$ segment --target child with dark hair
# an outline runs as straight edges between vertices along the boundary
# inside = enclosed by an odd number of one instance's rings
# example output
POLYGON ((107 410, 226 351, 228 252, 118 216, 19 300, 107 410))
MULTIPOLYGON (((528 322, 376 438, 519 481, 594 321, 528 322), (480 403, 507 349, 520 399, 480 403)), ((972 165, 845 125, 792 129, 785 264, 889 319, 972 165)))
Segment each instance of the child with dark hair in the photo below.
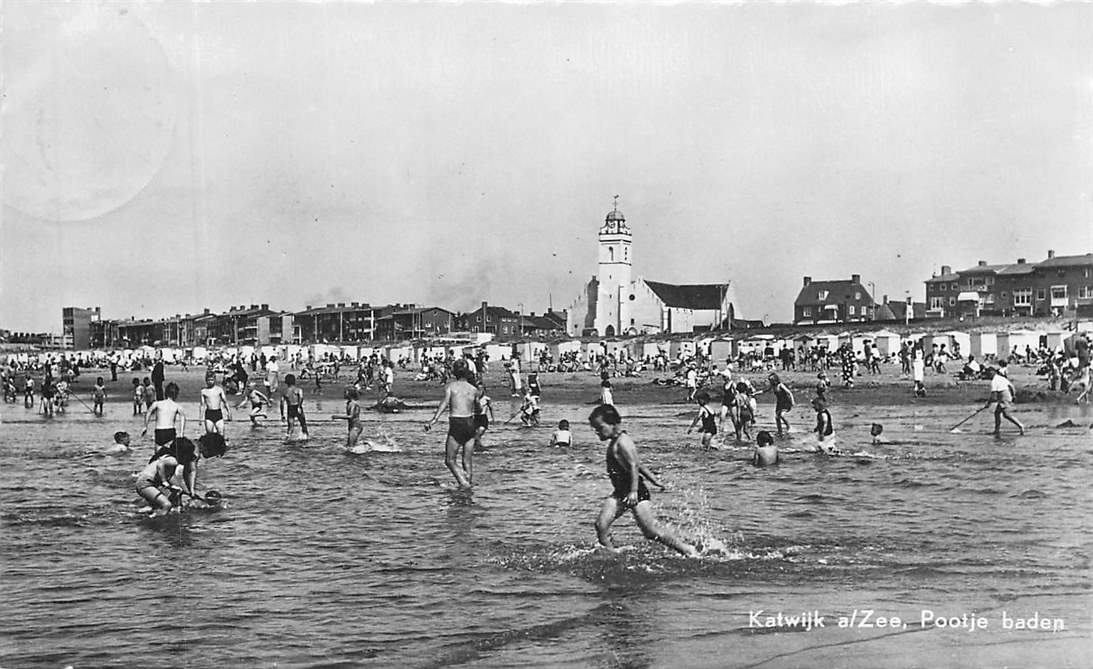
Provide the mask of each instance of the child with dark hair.
POLYGON ((148 425, 155 415, 154 441, 157 448, 169 444, 179 437, 184 435, 186 419, 181 407, 176 401, 179 393, 179 387, 175 382, 169 382, 165 389, 165 399, 153 402, 145 416, 145 426, 140 435, 144 436, 148 430, 148 425), (176 422, 181 423, 176 432, 176 422))
POLYGON ((337 420, 346 420, 348 429, 347 440, 345 446, 346 450, 352 450, 356 445, 363 428, 361 420, 361 408, 359 402, 359 392, 355 387, 351 386, 345 390, 345 397, 346 401, 345 410, 345 414, 339 415, 332 415, 331 418, 337 420))
POLYGON ((135 376, 132 380, 133 390, 133 415, 135 416, 143 414, 144 410, 144 392, 139 379, 135 376))
POLYGON ((559 421, 557 429, 552 433, 551 440, 549 445, 553 447, 568 447, 572 445, 572 436, 568 420, 563 419, 559 421))
POLYGON ((621 417, 613 405, 604 404, 596 407, 589 416, 589 424, 600 440, 608 442, 606 454, 606 468, 613 487, 611 495, 605 500, 595 524, 599 543, 609 551, 616 552, 610 537, 610 527, 616 519, 629 510, 646 538, 657 541, 691 558, 699 555, 695 547, 678 538, 670 531, 659 524, 652 510, 649 491, 644 481, 664 489, 649 470, 640 464, 636 447, 632 439, 621 427, 621 417))
POLYGON ((780 454, 771 434, 766 430, 758 432, 756 439, 756 446, 753 454, 752 465, 759 467, 774 465, 780 463, 780 454))
POLYGON ((701 434, 700 444, 704 450, 710 450, 712 438, 717 434, 716 418, 714 413, 709 409, 708 404, 710 400, 710 394, 705 390, 700 390, 695 394, 695 399, 700 409, 686 432, 690 434, 695 426, 701 423, 700 436, 701 434))
MULTIPOLYGON (((135 487, 139 495, 148 502, 155 516, 165 515, 180 504, 179 492, 185 492, 191 496, 195 494, 193 487, 194 476, 188 475, 192 470, 195 474, 196 456, 194 443, 184 437, 174 440, 171 448, 161 450, 137 476, 135 487), (170 482, 178 473, 179 467, 183 469, 182 487, 176 487, 170 482)), ((169 394, 171 383, 165 392, 169 394)))
POLYGON ((309 436, 302 403, 303 397, 303 392, 296 384, 296 378, 294 374, 290 373, 284 377, 285 385, 281 388, 280 411, 281 418, 286 420, 286 434, 291 439, 295 420, 299 421, 301 428, 302 439, 307 440, 309 436))
POLYGON ((97 377, 96 384, 92 391, 93 409, 93 413, 99 416, 102 416, 104 412, 104 404, 106 397, 106 391, 104 385, 104 381, 103 377, 97 377))

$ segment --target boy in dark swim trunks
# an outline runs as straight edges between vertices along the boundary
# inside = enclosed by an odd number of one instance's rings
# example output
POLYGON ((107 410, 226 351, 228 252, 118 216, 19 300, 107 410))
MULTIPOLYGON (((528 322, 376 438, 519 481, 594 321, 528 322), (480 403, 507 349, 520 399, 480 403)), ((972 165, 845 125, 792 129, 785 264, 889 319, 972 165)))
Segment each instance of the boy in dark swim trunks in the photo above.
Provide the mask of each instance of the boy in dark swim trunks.
POLYGON ((186 419, 181 407, 176 401, 179 393, 179 386, 172 381, 165 388, 165 399, 153 402, 145 416, 145 427, 141 433, 143 437, 147 432, 149 423, 155 415, 155 427, 154 436, 156 448, 172 443, 176 437, 184 435, 186 419), (177 433, 175 426, 176 420, 180 423, 177 433))
POLYGON ((306 441, 309 437, 306 420, 304 415, 302 402, 303 398, 303 391, 296 384, 296 376, 290 373, 284 377, 285 384, 281 389, 280 411, 282 419, 286 420, 286 435, 291 439, 295 420, 299 420, 301 428, 302 439, 306 441))
POLYGON ((621 429, 621 417, 613 405, 600 405, 593 410, 589 417, 590 425, 601 441, 609 441, 606 453, 606 466, 613 488, 611 495, 605 500, 595 524, 599 543, 611 552, 616 550, 610 538, 610 527, 615 520, 628 510, 633 514, 635 520, 645 537, 659 542, 690 558, 698 555, 695 547, 681 540, 665 528, 660 526, 651 508, 649 491, 644 482, 648 481, 659 488, 664 489, 649 470, 640 464, 635 444, 628 434, 621 429))
POLYGON ((468 448, 468 443, 474 441, 476 436, 475 413, 475 401, 479 390, 472 384, 473 376, 465 359, 458 359, 452 365, 452 373, 456 380, 447 384, 444 396, 431 420, 424 424, 424 430, 429 431, 445 410, 449 410, 449 428, 446 440, 446 448, 445 463, 462 489, 471 487, 473 480, 473 445, 468 448), (457 453, 461 456, 461 463, 456 462, 457 453))

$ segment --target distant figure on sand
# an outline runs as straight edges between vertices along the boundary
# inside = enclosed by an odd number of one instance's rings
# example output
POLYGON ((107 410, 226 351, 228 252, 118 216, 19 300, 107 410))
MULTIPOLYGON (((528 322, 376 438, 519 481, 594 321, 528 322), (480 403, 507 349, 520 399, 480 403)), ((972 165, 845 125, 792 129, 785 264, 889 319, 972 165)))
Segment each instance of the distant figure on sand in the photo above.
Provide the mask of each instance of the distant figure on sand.
POLYGON ((636 447, 632 439, 621 427, 621 418, 617 410, 611 405, 600 405, 593 410, 589 417, 590 426, 601 441, 608 442, 606 453, 606 468, 613 487, 612 493, 605 500, 595 524, 598 540, 601 546, 612 552, 616 551, 610 536, 610 527, 616 519, 629 510, 646 538, 657 541, 689 557, 695 557, 698 553, 695 547, 683 541, 658 523, 651 506, 649 492, 644 481, 664 489, 649 470, 640 464, 636 447))
POLYGON ((97 377, 96 384, 92 391, 93 408, 93 412, 95 415, 102 416, 104 412, 104 405, 107 395, 103 377, 97 377))
POLYGON ((444 396, 431 420, 425 423, 424 428, 428 432, 445 410, 449 410, 449 428, 446 439, 445 463, 460 487, 465 488, 471 487, 473 482, 473 445, 470 449, 466 446, 475 438, 474 406, 478 390, 472 383, 473 379, 469 366, 463 358, 452 363, 452 374, 456 379, 446 385, 444 396))
POLYGON ((1001 419, 1003 418, 1018 427, 1020 434, 1024 435, 1024 427, 1018 420, 1011 416, 1008 409, 1014 400, 1015 390, 1008 377, 1007 361, 1003 360, 995 375, 991 380, 990 395, 986 406, 989 406, 992 402, 996 403, 994 414, 994 435, 1000 435, 1001 419))

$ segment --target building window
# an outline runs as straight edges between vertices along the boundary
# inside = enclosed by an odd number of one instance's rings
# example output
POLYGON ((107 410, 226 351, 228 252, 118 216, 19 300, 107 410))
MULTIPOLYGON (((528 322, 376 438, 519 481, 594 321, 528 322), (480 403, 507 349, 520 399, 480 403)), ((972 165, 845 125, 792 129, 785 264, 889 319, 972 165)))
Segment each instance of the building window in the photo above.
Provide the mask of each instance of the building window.
POLYGON ((1031 306, 1032 300, 1032 289, 1021 289, 1013 291, 1013 303, 1015 307, 1024 306, 1031 306))
POLYGON ((1080 288, 1079 294, 1079 298, 1084 299, 1093 298, 1093 287, 1089 286, 1084 286, 1080 288))
POLYGON ((951 288, 949 288, 953 291, 957 291, 958 289, 958 283, 955 283, 955 282, 951 284, 951 288))
POLYGON ((930 298, 930 310, 941 310, 944 305, 944 298, 935 296, 930 298))
POLYGON ((940 285, 940 291, 942 292, 946 292, 947 288, 947 284, 944 284, 944 283, 940 285))
POLYGON ((828 298, 829 291, 825 290, 820 290, 818 294, 818 298, 820 301, 824 301, 828 298))
POLYGON ((985 279, 985 285, 990 286, 994 285, 994 277, 988 275, 985 279))
POLYGON ((856 291, 854 295, 854 299, 856 300, 860 300, 861 299, 861 295, 860 291, 856 291))
POLYGON ((1064 300, 1068 297, 1067 290, 1067 285, 1053 285, 1051 288, 1051 294, 1052 300, 1064 300))
POLYGON ((956 298, 950 296, 948 299, 948 304, 953 307, 956 303, 956 298))
POLYGON ((1038 301, 1042 301, 1046 299, 1046 289, 1037 289, 1036 298, 1038 301))
POLYGON ((614 262, 614 250, 613 246, 608 248, 609 254, 609 262, 614 262))
POLYGON ((802 312, 802 316, 808 318, 806 317, 811 317, 812 313, 811 307, 803 307, 802 312))

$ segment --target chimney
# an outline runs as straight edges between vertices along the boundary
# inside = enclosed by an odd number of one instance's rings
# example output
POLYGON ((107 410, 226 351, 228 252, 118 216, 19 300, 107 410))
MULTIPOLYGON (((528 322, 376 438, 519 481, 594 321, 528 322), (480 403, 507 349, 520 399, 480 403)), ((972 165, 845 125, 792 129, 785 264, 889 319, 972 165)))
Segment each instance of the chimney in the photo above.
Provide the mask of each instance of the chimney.
POLYGON ((251 304, 250 307, 250 309, 257 309, 258 307, 258 305, 256 304, 251 304))
POLYGON ((267 304, 262 304, 260 305, 263 310, 269 310, 269 305, 267 304))
POLYGON ((860 274, 853 274, 852 273, 851 278, 852 283, 860 283, 860 278, 861 280, 860 274))
POLYGON ((988 263, 984 260, 979 260, 978 259, 977 264, 979 267, 985 267, 987 264, 988 263))
POLYGON ((952 269, 951 266, 943 265, 941 268, 941 273, 944 277, 944 275, 948 275, 952 273, 952 269))
POLYGON ((1048 259, 1052 259, 1055 257, 1055 253, 1053 249, 1049 249, 1047 253, 1047 255, 1048 259))
POLYGON ((883 304, 886 305, 887 305, 889 301, 888 296, 886 293, 884 296, 883 294, 883 304))
POLYGON ((335 305, 332 303, 327 303, 326 306, 326 308, 333 308, 335 305))
POLYGON ((487 302, 482 300, 481 305, 481 309, 484 315, 486 314, 487 310, 487 302))
POLYGON ((1017 264, 1022 265, 1026 264, 1026 259, 1024 258, 1018 258, 1017 260, 1017 264))
POLYGON ((341 308, 345 307, 345 303, 337 303, 337 305, 340 309, 341 308))
POLYGON ((358 302, 354 301, 355 302, 351 302, 351 306, 353 307, 357 307, 359 306, 358 302))
POLYGON ((813 279, 809 276, 804 276, 803 279, 803 286, 807 286, 811 284, 812 280, 813 279))

